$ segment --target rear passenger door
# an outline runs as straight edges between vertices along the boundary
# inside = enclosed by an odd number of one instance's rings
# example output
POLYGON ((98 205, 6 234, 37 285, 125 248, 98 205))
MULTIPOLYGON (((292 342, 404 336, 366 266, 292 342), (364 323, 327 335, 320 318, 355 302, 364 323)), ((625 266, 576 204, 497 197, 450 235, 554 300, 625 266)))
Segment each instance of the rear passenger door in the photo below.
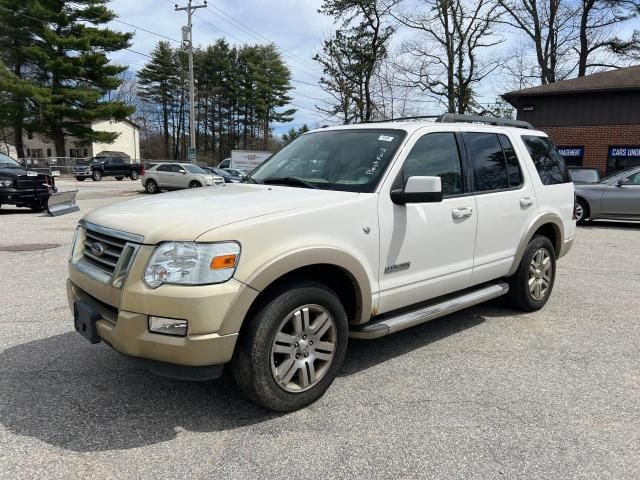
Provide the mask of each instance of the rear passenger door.
POLYGON ((173 188, 174 186, 172 168, 172 164, 162 164, 157 167, 156 172, 156 176, 159 186, 167 188, 173 188))
POLYGON ((477 284, 506 275, 512 265, 518 246, 528 227, 535 219, 537 210, 535 192, 531 183, 525 180, 522 164, 514 148, 514 142, 507 133, 497 133, 493 131, 468 131, 462 133, 466 150, 468 156, 472 188, 476 198, 477 218, 477 227, 472 284, 477 284))

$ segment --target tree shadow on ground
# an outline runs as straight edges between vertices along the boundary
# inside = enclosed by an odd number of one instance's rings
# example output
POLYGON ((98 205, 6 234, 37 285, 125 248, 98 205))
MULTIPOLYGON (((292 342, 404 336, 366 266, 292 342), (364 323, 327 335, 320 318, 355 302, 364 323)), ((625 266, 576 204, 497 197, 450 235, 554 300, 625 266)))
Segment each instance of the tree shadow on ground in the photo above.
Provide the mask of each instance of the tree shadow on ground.
MULTIPOLYGON (((197 383, 183 382, 154 376, 138 364, 123 357, 103 344, 91 346, 73 331, 11 347, 0 353, 0 422, 14 434, 28 436, 68 450, 84 452, 135 448, 167 441, 175 438, 180 430, 206 432, 230 430, 270 420, 283 415, 264 410, 249 401, 238 389, 227 373, 218 381, 197 383)), ((352 341, 340 376, 346 377, 481 324, 485 321, 484 316, 500 316, 513 313, 498 302, 491 302, 381 339, 369 341, 352 341)))

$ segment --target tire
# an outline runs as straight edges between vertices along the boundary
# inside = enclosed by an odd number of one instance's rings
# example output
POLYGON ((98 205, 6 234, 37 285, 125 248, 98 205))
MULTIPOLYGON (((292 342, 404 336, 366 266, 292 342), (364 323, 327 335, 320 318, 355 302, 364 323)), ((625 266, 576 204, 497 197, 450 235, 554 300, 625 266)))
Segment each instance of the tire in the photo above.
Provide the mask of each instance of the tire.
POLYGON ((139 175, 138 171, 134 170, 132 170, 130 174, 130 179, 133 181, 135 181, 139 179, 139 175))
POLYGON ((155 194, 159 192, 159 189, 157 184, 154 180, 150 179, 145 183, 145 191, 150 194, 155 194))
POLYGON ((124 177, 120 176, 118 176, 114 178, 118 181, 122 181, 124 177))
POLYGON ((253 318, 247 319, 250 323, 241 332, 231 366, 233 375, 240 388, 257 404, 267 409, 284 412, 293 411, 309 405, 321 397, 332 383, 344 360, 348 339, 348 324, 345 310, 336 294, 322 284, 310 281, 287 284, 272 293, 264 302, 253 318), (278 370, 282 370, 281 377, 277 380, 278 370), (306 322, 304 311, 305 307, 308 313, 306 322), (295 321, 296 316, 299 320, 297 329, 295 321), (312 369, 316 379, 312 381, 312 369))
POLYGON ((189 183, 189 188, 198 188, 202 187, 201 183, 200 183, 197 181, 193 181, 189 183))
POLYGON ((85 180, 85 177, 76 177, 77 182, 78 181, 82 181, 81 182, 85 180))
POLYGON ((95 170, 92 174, 92 180, 98 182, 96 181, 101 181, 103 177, 102 172, 95 170))
POLYGON ((556 257, 554 248, 550 240, 546 236, 535 235, 531 240, 526 248, 518 268, 513 276, 509 278, 509 291, 507 297, 512 305, 519 310, 530 312, 539 310, 547 303, 554 286, 556 270, 556 257), (535 282, 531 291, 530 286, 531 281, 535 282), (540 264, 540 268, 535 267, 540 264))
POLYGON ((28 206, 34 213, 39 213, 45 210, 46 206, 45 205, 42 201, 38 201, 34 203, 28 206))
POLYGON ((577 198, 576 219, 576 223, 579 225, 585 224, 590 215, 590 211, 588 203, 582 198, 577 198))

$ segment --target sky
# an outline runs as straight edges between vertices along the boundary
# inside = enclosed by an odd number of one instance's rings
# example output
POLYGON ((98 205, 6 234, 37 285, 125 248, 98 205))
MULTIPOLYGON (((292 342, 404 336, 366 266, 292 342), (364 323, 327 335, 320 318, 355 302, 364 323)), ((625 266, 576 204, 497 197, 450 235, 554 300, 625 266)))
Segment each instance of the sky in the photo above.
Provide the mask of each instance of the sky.
MULTIPOLYGON (((198 9, 193 16, 193 45, 206 45, 223 36, 232 44, 275 42, 292 73, 294 89, 291 93, 293 107, 298 109, 292 122, 282 125, 274 125, 275 133, 281 133, 292 127, 298 128, 306 123, 312 126, 330 123, 314 106, 328 97, 317 84, 322 72, 311 58, 320 49, 322 40, 334 30, 333 20, 317 12, 322 0, 209 0, 207 8, 198 9)), ((161 35, 177 40, 170 42, 176 47, 181 36, 181 27, 187 23, 187 12, 174 10, 174 4, 185 5, 187 0, 112 0, 108 7, 118 14, 118 21, 111 22, 111 27, 123 31, 135 32, 130 50, 148 55, 159 40, 167 40, 157 35, 161 35)), ((149 58, 131 51, 121 51, 111 56, 115 62, 128 65, 133 70, 139 70, 149 58)), ((194 5, 204 2, 193 0, 194 5)))

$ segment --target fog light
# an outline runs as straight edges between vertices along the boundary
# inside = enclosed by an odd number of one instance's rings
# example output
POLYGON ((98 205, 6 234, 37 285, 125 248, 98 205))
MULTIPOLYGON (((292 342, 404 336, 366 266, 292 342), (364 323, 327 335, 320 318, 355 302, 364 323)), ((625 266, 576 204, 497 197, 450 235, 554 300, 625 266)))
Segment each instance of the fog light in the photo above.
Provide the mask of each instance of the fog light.
POLYGON ((167 318, 153 316, 149 316, 149 330, 152 332, 178 336, 186 336, 188 323, 186 320, 167 318))

